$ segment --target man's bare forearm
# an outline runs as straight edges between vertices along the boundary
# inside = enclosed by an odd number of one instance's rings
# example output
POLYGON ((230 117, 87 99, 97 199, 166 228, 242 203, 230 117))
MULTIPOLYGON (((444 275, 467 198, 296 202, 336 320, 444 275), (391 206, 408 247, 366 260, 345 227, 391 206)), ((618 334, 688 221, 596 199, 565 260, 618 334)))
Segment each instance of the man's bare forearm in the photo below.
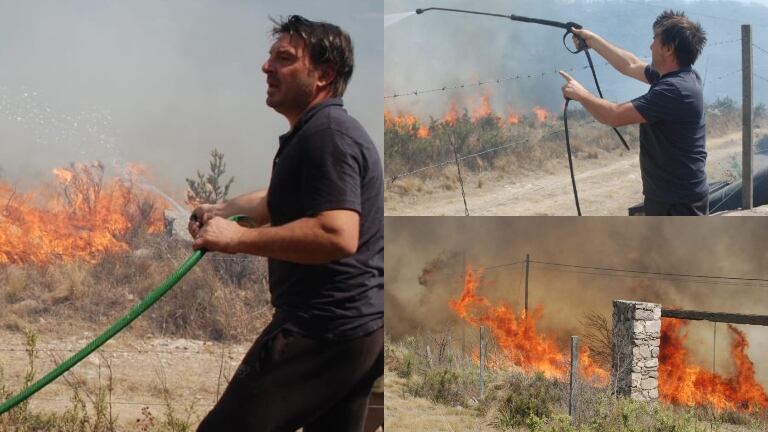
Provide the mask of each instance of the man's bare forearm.
POLYGON ((578 100, 582 105, 595 119, 604 124, 614 126, 614 121, 615 103, 598 97, 590 93, 587 93, 578 100))
POLYGON ((588 42, 588 45, 597 52, 604 58, 617 70, 622 74, 631 76, 630 71, 639 66, 644 66, 645 62, 632 53, 628 51, 613 45, 598 35, 594 35, 588 42))
POLYGON ((243 194, 217 206, 216 215, 224 218, 240 214, 246 215, 254 219, 258 226, 269 224, 271 219, 267 207, 267 189, 259 191, 243 194))
POLYGON ((315 218, 306 217, 278 227, 268 227, 252 229, 243 229, 242 234, 232 246, 230 252, 251 254, 304 264, 321 264, 349 256, 355 253, 357 246, 358 233, 356 224, 350 228, 354 233, 339 232, 337 227, 332 227, 315 218), (346 238, 355 239, 346 242, 346 238))
POLYGON ((197 250, 202 249, 227 253, 245 253, 304 264, 321 264, 352 255, 356 252, 359 244, 359 236, 360 220, 357 212, 350 210, 329 210, 310 217, 305 217, 280 226, 269 226, 258 228, 246 228, 220 217, 213 217, 196 233, 193 247, 197 250))

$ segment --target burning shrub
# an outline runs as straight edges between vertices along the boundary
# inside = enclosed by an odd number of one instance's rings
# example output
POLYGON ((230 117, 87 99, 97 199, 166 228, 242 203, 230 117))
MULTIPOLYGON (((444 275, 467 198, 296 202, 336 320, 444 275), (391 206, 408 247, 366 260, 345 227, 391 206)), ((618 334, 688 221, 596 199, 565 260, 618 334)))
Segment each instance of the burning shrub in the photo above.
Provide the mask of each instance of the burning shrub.
MULTIPOLYGON (((491 357, 488 361, 489 367, 499 369, 508 369, 513 366, 519 368, 528 373, 541 373, 550 378, 566 379, 569 366, 564 351, 553 338, 537 330, 537 324, 543 315, 543 308, 540 306, 533 310, 516 312, 512 306, 501 300, 495 304, 479 293, 483 272, 483 268, 474 268, 468 264, 465 275, 464 288, 460 296, 456 299, 449 301, 449 307, 457 316, 472 326, 485 326, 501 349, 501 355, 491 357)), ((580 374, 588 380, 603 383, 608 382, 608 373, 595 364, 586 345, 582 345, 579 360, 580 374)))
POLYGON ((687 406, 700 405, 711 406, 719 410, 732 410, 755 411, 768 409, 768 394, 755 377, 754 364, 747 354, 748 342, 745 334, 729 324, 728 328, 731 339, 731 354, 736 370, 732 376, 726 377, 714 373, 699 365, 694 364, 691 360, 689 351, 683 346, 688 336, 683 331, 686 321, 665 318, 662 322, 661 333, 661 350, 659 354, 659 391, 662 399, 674 404, 687 406))
POLYGON ((6 203, 0 215, 0 264, 17 264, 24 263, 49 264, 56 262, 79 260, 93 263, 107 253, 125 252, 130 249, 127 243, 138 231, 156 233, 163 230, 163 221, 158 198, 136 188, 137 181, 135 167, 129 167, 123 175, 107 184, 103 184, 104 166, 99 162, 71 164, 67 167, 54 169, 57 180, 53 187, 42 188, 38 191, 24 194, 18 192, 10 185, 0 183, 0 200, 6 203))

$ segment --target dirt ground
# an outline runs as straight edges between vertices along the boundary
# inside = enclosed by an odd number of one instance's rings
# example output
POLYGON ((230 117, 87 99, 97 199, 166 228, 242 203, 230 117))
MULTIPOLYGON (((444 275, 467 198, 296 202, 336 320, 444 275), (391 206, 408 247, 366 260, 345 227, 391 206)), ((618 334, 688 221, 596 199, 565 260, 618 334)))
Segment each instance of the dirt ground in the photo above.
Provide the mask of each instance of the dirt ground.
MULTIPOLYGON (((551 165, 539 171, 514 176, 488 172, 464 176, 465 194, 470 215, 577 215, 575 206, 566 156, 559 161, 553 161, 551 165)), ((575 159, 574 166, 582 215, 627 215, 628 208, 642 201, 642 188, 639 166, 638 151, 635 147, 631 152, 612 154, 596 159, 575 159)), ((461 216, 465 214, 460 190, 443 190, 433 187, 424 187, 425 192, 396 193, 388 190, 385 196, 385 215, 392 216, 433 215, 450 215, 461 216)), ((707 172, 710 181, 724 178, 732 168, 734 157, 740 161, 741 131, 734 131, 720 137, 708 139, 707 146, 708 155, 707 172)))
MULTIPOLYGON (((87 394, 95 398, 99 385, 107 389, 111 369, 113 393, 111 397, 112 411, 122 425, 135 424, 147 416, 141 412, 146 406, 156 419, 165 419, 164 387, 168 389, 175 416, 183 420, 190 419, 195 426, 213 405, 248 348, 250 344, 223 344, 185 339, 155 338, 143 338, 127 333, 121 333, 70 371, 67 375, 69 382, 61 377, 29 399, 32 411, 48 411, 61 412, 72 406, 71 399, 73 393, 70 386, 80 380, 85 383, 84 400, 91 407, 87 394)), ((97 334, 86 331, 76 337, 45 333, 38 334, 38 355, 35 366, 37 379, 83 346, 97 334)), ((2 382, 8 387, 18 391, 28 367, 27 355, 24 349, 24 334, 2 330, 0 334, 0 363, 4 376, 2 382)), ((71 333, 64 331, 55 333, 71 333)))

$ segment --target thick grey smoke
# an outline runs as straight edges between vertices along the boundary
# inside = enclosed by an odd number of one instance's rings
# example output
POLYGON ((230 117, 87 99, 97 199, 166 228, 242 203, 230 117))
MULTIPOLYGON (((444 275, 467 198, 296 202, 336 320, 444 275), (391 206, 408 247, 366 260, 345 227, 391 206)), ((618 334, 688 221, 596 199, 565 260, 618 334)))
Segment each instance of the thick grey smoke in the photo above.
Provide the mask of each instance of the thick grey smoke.
MULTIPOLYGON (((544 218, 538 217, 490 218, 439 217, 425 218, 391 217, 386 220, 385 273, 387 330, 394 336, 412 333, 418 328, 445 329, 459 324, 447 303, 461 294, 463 263, 488 267, 523 260, 527 252, 536 261, 660 272, 768 278, 763 251, 768 238, 764 221, 759 218, 644 219, 640 218, 544 218)), ((540 322, 540 329, 554 334, 564 343, 568 335, 582 334, 583 329, 579 322, 588 311, 610 317, 613 299, 652 301, 680 308, 745 313, 765 314, 768 307, 766 284, 694 283, 689 280, 658 280, 641 277, 622 277, 537 264, 532 264, 530 275, 530 307, 543 306, 545 315, 540 322)), ((479 292, 493 301, 505 300, 520 310, 523 304, 521 265, 487 270, 479 292)), ((751 346, 749 351, 762 382, 768 382, 768 363, 764 362, 768 348, 768 328, 756 326, 737 326, 748 335, 751 346)), ((690 323, 688 345, 699 363, 711 366, 712 358, 713 324, 690 323)), ((726 326, 720 323, 717 330, 717 372, 728 372, 728 340, 726 326)))
POLYGON ((349 32, 355 45, 356 69, 345 98, 348 110, 361 121, 380 149, 383 144, 382 106, 383 52, 382 3, 335 0, 319 3, 295 1, 261 2, 198 0, 149 1, 141 0, 131 2, 82 0, 66 3, 52 0, 25 2, 2 0, 0 6, 0 164, 3 178, 22 187, 50 178, 50 169, 80 160, 103 160, 109 169, 124 162, 146 163, 159 186, 178 197, 185 188, 184 177, 191 177, 197 168, 207 171, 209 153, 215 146, 224 152, 229 174, 236 176, 233 193, 267 186, 278 135, 288 131, 286 119, 265 106, 265 78, 260 69, 271 44, 269 16, 278 17, 298 13, 308 18, 333 22, 349 32))
MULTIPOLYGON (((405 96, 387 100, 386 108, 393 112, 408 111, 423 117, 444 115, 452 101, 471 110, 485 92, 492 92, 492 104, 496 112, 505 113, 510 109, 524 115, 537 105, 558 113, 562 107, 562 78, 553 72, 559 69, 581 68, 587 65, 585 55, 571 55, 562 45, 563 30, 491 17, 430 11, 420 15, 409 16, 385 28, 385 94, 406 94, 411 91, 517 76, 522 78, 497 84, 431 93, 420 96, 405 96)), ((564 22, 577 22, 641 57, 649 57, 652 38, 651 24, 664 7, 686 11, 693 19, 701 21, 712 43, 740 38, 740 24, 752 22, 755 33, 765 34, 768 10, 764 5, 729 2, 679 1, 665 2, 661 5, 634 1, 557 1, 511 2, 500 0, 477 2, 465 1, 394 0, 386 2, 385 14, 394 14, 432 6, 476 10, 541 18, 564 22)), ((740 69, 740 46, 738 42, 707 46, 695 67, 706 78, 705 99, 709 102, 726 95, 738 100, 741 86, 738 74, 720 76, 740 69)), ((606 98, 616 101, 626 101, 647 91, 647 86, 619 74, 594 53, 597 74, 606 98)), ((596 92, 589 69, 580 69, 571 74, 589 89, 596 92)), ((768 102, 768 85, 755 86, 756 102, 768 102)), ((768 56, 756 56, 755 70, 768 69, 768 56)))

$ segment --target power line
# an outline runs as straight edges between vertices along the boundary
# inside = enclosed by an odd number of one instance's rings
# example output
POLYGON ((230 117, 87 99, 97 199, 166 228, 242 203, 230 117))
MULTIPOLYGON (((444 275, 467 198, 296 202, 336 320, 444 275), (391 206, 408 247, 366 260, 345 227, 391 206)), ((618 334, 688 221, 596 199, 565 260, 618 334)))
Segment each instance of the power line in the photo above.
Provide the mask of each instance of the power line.
POLYGON ((618 273, 603 273, 595 271, 579 270, 560 268, 549 268, 541 270, 556 272, 578 274, 601 277, 640 279, 659 281, 669 281, 681 283, 685 283, 698 284, 712 286, 728 286, 751 287, 768 288, 768 284, 731 282, 727 281, 707 280, 701 280, 686 278, 649 275, 626 274, 618 273))
POLYGON ((768 279, 760 278, 751 278, 727 276, 698 275, 692 274, 658 272, 627 269, 579 265, 530 260, 532 261, 530 262, 545 265, 573 268, 627 273, 637 274, 656 275, 689 278, 738 281, 759 282, 768 283, 768 279))
MULTIPOLYGON (((631 269, 591 266, 542 261, 530 260, 530 263, 554 267, 551 271, 564 272, 582 274, 604 277, 620 277, 640 279, 667 280, 713 285, 734 286, 755 286, 768 288, 768 279, 727 276, 700 275, 692 274, 661 272, 647 271, 631 269)), ((517 261, 509 264, 519 264, 525 261, 517 261)), ((504 264, 493 266, 500 269, 504 264)))
MULTIPOLYGON (((508 267, 519 265, 525 262, 523 259, 522 261, 518 261, 491 266, 487 267, 483 267, 483 271, 487 273, 487 272, 496 271, 508 267)), ((442 280, 450 278, 454 278, 458 276, 462 276, 466 274, 463 270, 462 272, 456 272, 448 274, 432 277, 429 279, 436 280, 442 280)))

